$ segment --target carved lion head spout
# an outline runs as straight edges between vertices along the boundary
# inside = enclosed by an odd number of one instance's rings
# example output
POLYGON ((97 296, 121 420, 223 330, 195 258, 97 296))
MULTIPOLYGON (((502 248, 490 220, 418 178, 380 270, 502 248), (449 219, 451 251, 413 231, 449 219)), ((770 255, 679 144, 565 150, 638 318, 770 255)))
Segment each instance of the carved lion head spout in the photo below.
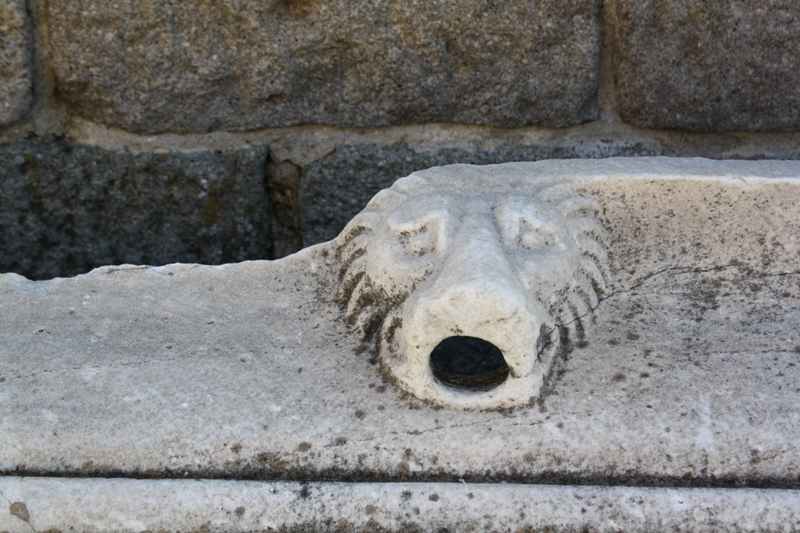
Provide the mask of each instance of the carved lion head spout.
POLYGON ((605 290, 608 258, 604 243, 607 235, 597 219, 599 207, 592 199, 577 193, 568 180, 537 179, 521 166, 485 167, 455 165, 412 174, 379 193, 334 242, 340 263, 340 300, 346 307, 346 318, 366 341, 375 343, 382 366, 399 386, 416 397, 442 405, 465 408, 492 408, 526 404, 538 394, 563 338, 576 335, 582 318, 594 309, 605 290))

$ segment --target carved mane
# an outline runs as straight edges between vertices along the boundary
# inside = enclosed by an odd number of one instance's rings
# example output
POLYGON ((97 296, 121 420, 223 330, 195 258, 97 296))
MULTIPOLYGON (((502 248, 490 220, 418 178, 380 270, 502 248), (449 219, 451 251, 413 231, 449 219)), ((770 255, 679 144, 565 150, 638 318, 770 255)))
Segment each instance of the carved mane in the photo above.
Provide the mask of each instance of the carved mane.
MULTIPOLYGON (((339 279, 338 300, 345 309, 346 320, 365 342, 374 343, 379 351, 382 343, 391 346, 395 330, 400 323, 399 311, 409 294, 393 294, 369 278, 366 269, 369 246, 382 219, 389 212, 417 196, 438 188, 420 176, 413 175, 396 183, 390 188, 382 191, 371 200, 365 209, 350 222, 334 243, 339 279)), ((543 342, 555 346, 565 336, 573 340, 583 337, 582 319, 597 307, 606 290, 608 275, 607 233, 599 221, 600 208, 598 203, 590 197, 578 194, 568 182, 531 183, 525 190, 514 189, 515 194, 521 192, 549 205, 575 229, 573 234, 580 251, 580 264, 568 283, 562 287, 547 302, 542 302, 553 318, 556 328, 543 338, 543 342)), ((437 189, 448 191, 452 186, 437 189)))

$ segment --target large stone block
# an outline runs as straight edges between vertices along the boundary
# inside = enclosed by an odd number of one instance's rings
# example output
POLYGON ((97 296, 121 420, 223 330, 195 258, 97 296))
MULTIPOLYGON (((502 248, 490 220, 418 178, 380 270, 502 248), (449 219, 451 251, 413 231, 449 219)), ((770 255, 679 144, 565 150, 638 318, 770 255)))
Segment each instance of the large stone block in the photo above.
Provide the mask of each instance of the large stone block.
POLYGON ((7 125, 20 119, 28 109, 32 99, 32 29, 24 0, 0 0, 0 125, 7 125))
POLYGON ((654 128, 675 128, 704 131, 769 130, 799 130, 800 126, 800 64, 797 60, 797 51, 800 47, 800 3, 791 0, 706 2, 702 0, 673 0, 665 3, 652 0, 619 0, 613 4, 614 44, 618 108, 623 120, 638 126, 654 128))
MULTIPOLYGON (((211 509, 223 516, 171 523, 167 530, 249 531, 282 530, 280 516, 259 514, 262 509, 286 509, 290 516, 336 513, 340 506, 306 483, 278 493, 240 481, 228 496, 205 492, 201 481, 192 482, 198 501, 174 479, 280 480, 453 482, 464 492, 433 495, 429 486, 394 486, 392 502, 349 512, 363 520, 427 517, 427 505, 461 505, 476 482, 510 482, 490 489, 504 501, 503 488, 521 484, 729 487, 725 494, 743 494, 741 487, 800 489, 799 355, 800 309, 800 163, 660 158, 544 161, 495 167, 432 169, 405 181, 408 186, 437 176, 458 184, 468 175, 493 173, 495 183, 522 186, 489 202, 475 189, 458 198, 434 194, 399 211, 372 212, 376 226, 392 230, 382 236, 365 227, 359 245, 340 248, 343 239, 276 261, 248 262, 223 266, 109 267, 76 278, 32 282, 15 275, 0 275, 0 473, 3 477, 0 531, 159 531, 149 517, 164 510, 211 509), (494 393, 462 381, 462 390, 477 408, 464 410, 425 402, 391 378, 391 353, 373 346, 404 337, 412 313, 391 321, 403 307, 448 300, 449 293, 434 290, 456 251, 467 243, 507 263, 495 276, 511 291, 528 294, 537 284, 524 282, 523 271, 539 272, 543 283, 563 275, 555 258, 577 238, 593 255, 610 259, 605 293, 594 311, 580 310, 580 280, 554 299, 536 303, 555 313, 563 299, 578 312, 575 321, 557 320, 562 351, 536 402, 509 410, 479 409, 476 403, 494 393), (79 478, 160 478, 141 488, 139 504, 127 515, 113 511, 134 499, 121 496, 110 508, 75 485, 52 486, 52 493, 66 496, 48 502, 13 487, 11 476, 79 478), (580 218, 596 212, 604 231, 587 219, 569 237, 542 216, 554 212, 543 206, 511 216, 507 208, 522 200, 556 199, 564 185, 581 196, 559 204, 580 218), (369 305, 373 323, 390 327, 367 341, 345 323, 344 294, 369 305), (382 271, 361 261, 365 250, 384 255, 395 295, 380 293, 365 277, 382 271), (104 529, 59 519, 79 515, 116 520, 104 529), (585 231, 608 236, 606 248, 589 245, 585 231), (516 229, 498 250, 502 219, 516 229), (546 187, 531 198, 525 183, 546 187), (250 504, 243 494, 270 496, 250 504), (350 286, 349 273, 365 272, 350 286), (403 283, 411 272, 418 282, 403 283), (13 522, 27 514, 31 522, 13 522)), ((491 295, 451 309, 457 322, 430 321, 443 335, 483 337, 467 308, 480 317, 493 303, 491 295)), ((769 532, 786 523, 797 531, 796 512, 766 518, 782 490, 760 490, 765 498, 742 514, 769 532)), ((693 514, 699 492, 648 507, 673 509, 705 521, 699 531, 758 531, 758 527, 726 527, 716 514, 693 514)), ((630 521, 614 523, 615 530, 661 531, 665 521, 643 522, 648 506, 619 492, 612 500, 617 514, 623 499, 633 506, 630 521)), ((496 265, 475 254, 451 273, 469 287, 476 273, 496 265)), ((569 497, 574 514, 593 516, 600 500, 569 497)), ((382 491, 373 487, 343 500, 363 505, 382 491)), ((319 527, 287 527, 284 531, 329 531, 340 529, 335 520, 319 527)), ((386 207, 401 190, 397 187, 375 199, 386 207)), ((125 494, 121 485, 104 487, 102 494, 125 494)), ((517 507, 509 524, 526 526, 517 507)), ((507 531, 505 522, 476 528, 507 531)), ((783 509, 797 509, 797 492, 783 509)), ((547 510, 568 509, 555 500, 547 510)), ((532 340, 532 351, 549 348, 532 340)))
POLYGON ((306 167, 300 180, 299 191, 302 243, 306 246, 333 239, 357 213, 363 209, 371 198, 379 191, 390 186, 394 181, 415 171, 431 167, 459 163, 484 165, 518 161, 536 161, 548 159, 603 158, 618 156, 643 156, 666 155, 663 147, 647 143, 629 142, 608 143, 601 142, 567 146, 529 145, 525 146, 509 145, 488 149, 443 148, 417 151, 404 144, 388 146, 370 145, 355 145, 339 147, 336 151, 306 167))
POLYGON ((266 148, 227 152, 157 153, 132 154, 126 151, 111 151, 59 141, 32 140, 0 147, 0 207, 0 271, 18 273, 37 279, 79 274, 101 265, 128 263, 157 265, 174 262, 195 262, 215 264, 267 257, 269 248, 268 209, 263 180, 266 148))
POLYGON ((76 111, 89 120, 137 132, 232 130, 311 123, 353 126, 448 122, 514 127, 535 124, 557 127, 573 125, 595 118, 600 40, 600 0, 550 0, 511 2, 459 0, 433 2, 281 0, 230 0, 191 2, 72 0, 51 0, 49 8, 55 70, 59 93, 76 111))

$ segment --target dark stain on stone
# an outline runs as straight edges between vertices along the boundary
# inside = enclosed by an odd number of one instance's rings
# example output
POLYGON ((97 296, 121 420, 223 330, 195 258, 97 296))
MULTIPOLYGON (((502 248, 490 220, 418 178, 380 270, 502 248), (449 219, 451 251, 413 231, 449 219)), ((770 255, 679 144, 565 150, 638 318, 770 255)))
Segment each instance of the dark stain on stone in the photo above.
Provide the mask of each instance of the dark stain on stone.
POLYGON ((296 18, 305 17, 309 15, 315 11, 315 2, 312 0, 279 0, 276 4, 277 11, 284 17, 296 18))
POLYGON ((30 515, 24 502, 15 502, 10 505, 10 514, 26 522, 28 522, 30 518, 30 515))

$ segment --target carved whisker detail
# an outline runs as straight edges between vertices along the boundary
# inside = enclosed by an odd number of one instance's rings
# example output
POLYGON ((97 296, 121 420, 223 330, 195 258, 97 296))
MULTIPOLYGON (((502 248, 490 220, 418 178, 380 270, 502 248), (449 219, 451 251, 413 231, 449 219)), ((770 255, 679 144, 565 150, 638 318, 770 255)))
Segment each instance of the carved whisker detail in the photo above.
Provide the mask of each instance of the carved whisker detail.
POLYGON ((601 268, 605 268, 609 260, 607 251, 604 245, 593 236, 588 236, 582 235, 575 238, 584 255, 591 257, 598 265, 601 268))
POLYGON ((570 291, 567 295, 567 302, 572 312, 578 320, 579 319, 588 314, 591 310, 587 303, 574 291, 570 291))
POLYGON ((597 294, 595 291, 589 278, 579 274, 577 277, 577 284, 574 290, 590 310, 596 308, 599 303, 599 299, 597 294))
POLYGON ((371 300, 374 300, 373 295, 374 290, 371 286, 366 276, 362 274, 363 275, 357 276, 357 281, 350 294, 346 310, 346 317, 349 318, 356 315, 360 309, 364 308, 365 304, 371 300))
POLYGON ((366 249, 361 247, 361 253, 354 255, 351 262, 348 264, 346 269, 340 272, 340 284, 343 286, 352 284, 351 279, 365 273, 366 263, 366 249))
POLYGON ((571 221, 571 223, 577 231, 575 233, 578 238, 585 236, 589 236, 597 240, 600 245, 605 246, 607 245, 608 233, 598 220, 587 217, 580 217, 571 221))
POLYGON ((575 323, 577 316, 573 309, 568 304, 565 299, 561 299, 560 306, 554 311, 556 312, 550 311, 557 317, 556 329, 566 329, 569 338, 574 338, 577 334, 575 323))
POLYGON ((367 234, 361 234, 350 241, 339 249, 339 255, 338 259, 340 262, 339 273, 341 278, 344 272, 348 269, 351 263, 357 258, 366 252, 366 246, 368 243, 367 234))
POLYGON ((581 271, 587 278, 591 284, 594 292, 601 296, 605 294, 607 289, 605 279, 606 277, 602 271, 597 261, 593 260, 588 260, 584 258, 581 262, 581 271))
POLYGON ((362 340, 367 341, 371 340, 379 327, 384 317, 384 310, 376 305, 369 305, 365 307, 356 315, 351 323, 362 340))

